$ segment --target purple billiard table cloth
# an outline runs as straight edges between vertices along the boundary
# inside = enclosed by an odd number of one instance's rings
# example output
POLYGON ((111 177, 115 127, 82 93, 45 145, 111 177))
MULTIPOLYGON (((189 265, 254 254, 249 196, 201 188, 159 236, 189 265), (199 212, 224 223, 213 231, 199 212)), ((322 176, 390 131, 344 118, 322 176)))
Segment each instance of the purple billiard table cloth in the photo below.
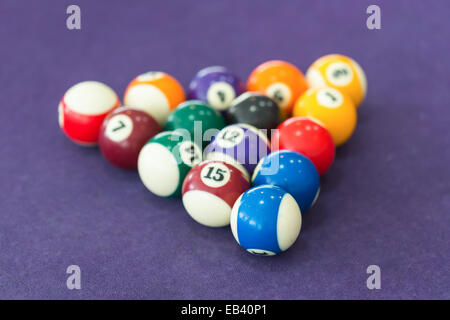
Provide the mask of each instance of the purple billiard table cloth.
POLYGON ((1 0, 0 6, 0 90, 2 99, 0 137, 0 299, 450 299, 450 43, 450 2, 446 0, 253 1, 168 0, 134 1, 48 1, 1 0), (104 160, 97 148, 82 148, 69 141, 58 128, 57 107, 60 98, 71 85, 84 80, 97 80, 107 83, 122 97, 127 84, 136 75, 151 70, 161 70, 173 75, 187 88, 190 80, 199 69, 211 65, 224 65, 245 80, 253 68, 266 60, 281 59, 294 63, 303 71, 319 56, 336 52, 351 56, 360 63, 367 73, 369 88, 366 99, 358 111, 357 129, 348 143, 338 149, 333 167, 321 180, 321 194, 315 206, 303 215, 303 225, 298 241, 286 253, 269 258, 250 255, 237 245, 229 228, 212 229, 202 226, 188 216, 179 199, 158 198, 147 191, 136 173, 117 169, 104 160), (81 10, 81 30, 69 30, 66 25, 67 6, 77 4, 81 10), (377 4, 381 10, 381 30, 369 30, 366 24, 368 5, 377 4), (68 290, 66 268, 75 264, 81 269, 81 290, 68 290), (380 266, 381 289, 369 290, 366 284, 370 265, 380 266))

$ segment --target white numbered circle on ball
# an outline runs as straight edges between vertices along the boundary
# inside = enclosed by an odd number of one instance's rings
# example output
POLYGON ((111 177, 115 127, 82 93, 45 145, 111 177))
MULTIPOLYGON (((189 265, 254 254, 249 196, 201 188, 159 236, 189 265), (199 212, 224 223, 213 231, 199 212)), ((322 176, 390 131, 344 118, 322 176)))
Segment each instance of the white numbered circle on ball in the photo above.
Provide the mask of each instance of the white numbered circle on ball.
POLYGON ((275 255, 275 253, 271 251, 259 249, 247 249, 248 252, 254 254, 254 255, 265 256, 271 256, 275 255))
POLYGON ((145 73, 138 76, 137 79, 140 81, 152 81, 163 77, 164 75, 164 73, 163 72, 155 71, 151 71, 146 73, 145 73))
POLYGON ((223 82, 214 82, 209 88, 207 92, 207 99, 209 104, 214 108, 218 110, 223 110, 229 107, 236 94, 234 89, 229 83, 223 82))
POLYGON ((233 147, 237 145, 243 140, 244 136, 244 130, 238 126, 230 126, 222 130, 217 134, 216 141, 217 145, 222 148, 229 148, 233 147))
POLYGON ((210 187, 214 188, 218 188, 223 186, 229 181, 230 177, 230 171, 228 167, 221 163, 214 162, 206 165, 201 171, 201 179, 204 184, 210 187))
POLYGON ((290 89, 286 84, 282 83, 274 83, 267 88, 266 91, 267 96, 268 96, 277 102, 277 103, 281 108, 285 108, 291 102, 292 94, 290 89))
POLYGON ((194 143, 190 141, 185 141, 180 144, 179 151, 182 162, 191 167, 192 167, 201 162, 202 158, 202 153, 199 147, 194 143))
POLYGON ((350 66, 347 64, 343 62, 334 62, 327 67, 326 72, 326 77, 327 79, 332 85, 337 86, 345 86, 349 84, 352 80, 353 78, 353 72, 350 66))
POLYGON ((332 88, 323 88, 318 90, 317 95, 316 95, 318 103, 323 106, 329 108, 336 108, 342 105, 343 101, 343 97, 341 93, 337 90, 332 88))
POLYGON ((105 133, 108 138, 113 141, 118 142, 122 141, 126 139, 131 135, 133 128, 133 123, 130 117, 124 114, 120 114, 114 116, 109 120, 105 130, 105 133))

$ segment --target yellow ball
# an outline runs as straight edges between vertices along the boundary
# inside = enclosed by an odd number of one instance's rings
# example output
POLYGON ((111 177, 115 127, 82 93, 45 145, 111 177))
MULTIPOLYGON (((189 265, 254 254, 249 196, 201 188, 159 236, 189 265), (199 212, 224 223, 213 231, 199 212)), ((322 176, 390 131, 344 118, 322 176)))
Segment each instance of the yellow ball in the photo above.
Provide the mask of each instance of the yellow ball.
POLYGON ((310 88, 317 88, 327 86, 335 88, 351 97, 356 106, 358 107, 366 96, 367 88, 367 82, 365 73, 357 62, 350 58, 342 55, 334 54, 321 57, 312 64, 307 71, 306 76, 307 81, 310 88))
POLYGON ((293 116, 298 117, 302 116, 311 118, 320 123, 328 130, 331 135, 336 146, 342 145, 350 138, 356 126, 357 118, 357 114, 355 105, 350 97, 335 89, 330 87, 324 87, 316 89, 308 89, 297 101, 293 110, 293 116))

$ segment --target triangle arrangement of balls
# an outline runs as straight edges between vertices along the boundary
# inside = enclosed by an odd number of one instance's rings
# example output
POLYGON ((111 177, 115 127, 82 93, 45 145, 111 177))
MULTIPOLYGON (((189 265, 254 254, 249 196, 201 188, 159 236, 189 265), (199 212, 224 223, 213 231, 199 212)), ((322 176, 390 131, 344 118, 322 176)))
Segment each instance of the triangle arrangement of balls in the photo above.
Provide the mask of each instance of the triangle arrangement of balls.
POLYGON ((316 201, 320 192, 320 176, 327 172, 334 160, 335 148, 345 143, 351 136, 357 123, 357 109, 366 95, 367 83, 365 73, 356 61, 343 55, 334 54, 324 56, 314 62, 307 71, 306 76, 294 65, 280 60, 267 61, 256 67, 250 75, 246 85, 234 74, 224 67, 214 66, 201 69, 191 81, 187 94, 175 78, 165 72, 148 72, 138 76, 126 88, 122 105, 116 93, 105 84, 94 81, 85 81, 72 86, 64 95, 59 104, 59 125, 68 138, 82 146, 98 146, 104 157, 118 168, 138 170, 141 181, 149 191, 161 197, 180 197, 187 212, 198 223, 211 227, 222 227, 230 225, 234 237, 240 246, 252 254, 267 256, 278 254, 288 249, 297 239, 301 228, 302 216, 316 201))

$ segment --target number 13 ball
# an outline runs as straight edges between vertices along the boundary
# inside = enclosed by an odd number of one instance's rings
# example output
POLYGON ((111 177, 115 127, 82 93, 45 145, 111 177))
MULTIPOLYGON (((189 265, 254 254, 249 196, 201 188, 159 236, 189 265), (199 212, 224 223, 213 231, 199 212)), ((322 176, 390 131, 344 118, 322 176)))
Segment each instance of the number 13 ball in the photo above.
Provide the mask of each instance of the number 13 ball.
POLYGON ((249 77, 247 85, 249 91, 261 92, 276 101, 285 116, 290 114, 293 106, 298 97, 307 90, 307 84, 301 71, 293 65, 287 62, 279 60, 275 60, 271 61, 268 61, 256 67, 249 77))
POLYGON ((199 164, 190 171, 184 182, 182 192, 183 195, 182 200, 186 210, 192 218, 201 224, 212 227, 220 227, 229 225, 231 210, 237 198, 250 187, 250 185, 245 175, 239 170, 230 164, 220 161, 215 161, 209 160, 199 164))
POLYGON ((317 88, 327 86, 335 88, 350 96, 357 107, 360 105, 366 94, 367 90, 367 83, 366 76, 363 70, 357 62, 350 58, 342 55, 334 54, 321 57, 313 63, 307 71, 306 76, 308 84, 311 88, 317 88))
POLYGON ((101 126, 106 115, 121 104, 115 92, 108 86, 100 82, 92 81, 85 81, 72 86, 64 95, 58 107, 59 119, 59 124, 64 133, 73 141, 79 145, 88 146, 93 146, 97 144, 101 126))
POLYGON ((288 249, 296 240, 300 232, 302 219, 300 210, 297 203, 291 195, 279 187, 268 185, 263 185, 249 190, 240 196, 234 205, 231 213, 230 222, 232 232, 237 242, 245 249, 252 254, 264 256, 269 256, 277 254, 288 249))

